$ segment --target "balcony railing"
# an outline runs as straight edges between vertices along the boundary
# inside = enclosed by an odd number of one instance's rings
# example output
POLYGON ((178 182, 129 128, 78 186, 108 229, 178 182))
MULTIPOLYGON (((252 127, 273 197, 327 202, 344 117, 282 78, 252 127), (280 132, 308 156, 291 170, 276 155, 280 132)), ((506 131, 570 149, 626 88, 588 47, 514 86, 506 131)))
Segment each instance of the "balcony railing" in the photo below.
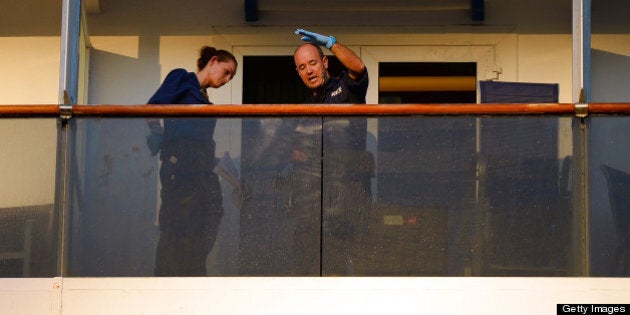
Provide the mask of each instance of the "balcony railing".
POLYGON ((0 106, 3 177, 3 202, 0 207, 0 277, 205 275, 212 276, 326 276, 330 275, 383 276, 629 276, 629 245, 630 145, 625 137, 630 128, 630 104, 595 103, 587 104, 402 104, 380 105, 24 105, 0 106), (167 130, 177 125, 178 131, 165 131, 160 154, 152 154, 148 141, 151 131, 148 122, 162 119, 167 130), (195 138, 196 129, 211 125, 212 141, 195 138), (180 216, 182 211, 191 211, 188 218, 180 216), (190 267, 202 259, 203 266, 190 267))
POLYGON ((550 114, 570 114, 583 112, 597 114, 624 114, 629 112, 627 104, 611 103, 571 104, 544 104, 391 104, 385 105, 367 104, 347 104, 331 105, 311 104, 243 105, 190 105, 186 106, 178 105, 76 105, 72 106, 56 105, 0 105, 0 115, 18 117, 54 117, 63 114, 89 117, 98 116, 129 117, 180 116, 226 116, 237 117, 260 116, 316 116, 329 115, 352 116, 416 115, 522 115, 535 114, 539 115, 550 114))
POLYGON ((57 105, 51 104, 45 105, 0 105, 0 117, 56 117, 64 114, 74 116, 148 117, 161 116, 226 116, 237 117, 260 116, 313 116, 332 115, 349 116, 425 115, 548 115, 574 114, 578 115, 599 114, 630 114, 630 104, 618 103, 552 104, 548 103, 534 104, 509 104, 355 104, 340 104, 336 105, 324 104, 267 104, 223 105, 219 104, 211 105, 111 105, 57 105))

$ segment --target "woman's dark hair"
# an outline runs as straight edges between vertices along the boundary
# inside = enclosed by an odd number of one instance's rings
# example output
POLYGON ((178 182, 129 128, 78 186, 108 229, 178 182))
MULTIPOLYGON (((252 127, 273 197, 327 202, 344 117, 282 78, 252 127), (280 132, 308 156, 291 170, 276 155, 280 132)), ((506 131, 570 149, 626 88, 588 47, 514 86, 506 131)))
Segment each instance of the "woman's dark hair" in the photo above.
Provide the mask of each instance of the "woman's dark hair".
POLYGON ((212 57, 216 56, 220 62, 227 62, 232 61, 238 66, 236 59, 233 54, 225 50, 217 50, 216 48, 208 46, 201 47, 200 56, 197 61, 197 65, 199 72, 205 67, 212 57))

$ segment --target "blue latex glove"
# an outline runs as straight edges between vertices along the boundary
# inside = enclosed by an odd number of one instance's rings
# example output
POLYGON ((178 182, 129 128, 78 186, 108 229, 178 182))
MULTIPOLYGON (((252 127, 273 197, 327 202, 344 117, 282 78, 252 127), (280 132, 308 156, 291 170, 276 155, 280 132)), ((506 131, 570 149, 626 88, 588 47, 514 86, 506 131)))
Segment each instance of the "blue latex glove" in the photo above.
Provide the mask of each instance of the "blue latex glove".
POLYGON ((329 50, 336 42, 335 36, 326 36, 312 32, 307 31, 302 29, 297 29, 294 34, 302 35, 301 40, 315 44, 315 45, 324 46, 329 50))

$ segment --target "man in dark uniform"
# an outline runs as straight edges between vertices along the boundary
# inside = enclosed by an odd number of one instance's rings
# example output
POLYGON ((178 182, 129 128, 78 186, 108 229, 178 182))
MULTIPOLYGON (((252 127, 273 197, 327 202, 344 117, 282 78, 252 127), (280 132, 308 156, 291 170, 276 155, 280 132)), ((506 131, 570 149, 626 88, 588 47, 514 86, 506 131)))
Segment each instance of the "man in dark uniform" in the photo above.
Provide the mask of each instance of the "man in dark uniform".
MULTIPOLYGON (((358 235, 364 230, 364 223, 370 209, 371 201, 370 181, 373 174, 373 158, 366 150, 367 118, 343 117, 325 117, 323 122, 310 119, 303 120, 296 128, 293 151, 291 157, 293 167, 295 174, 314 174, 319 168, 323 177, 309 175, 300 177, 311 180, 294 180, 294 191, 293 208, 311 228, 301 228, 299 224, 293 242, 298 246, 314 246, 313 235, 318 235, 320 231, 312 231, 313 223, 318 221, 312 205, 319 201, 322 206, 321 272, 325 275, 346 275, 353 274, 353 265, 360 242, 358 235)), ((352 104, 365 103, 369 80, 367 70, 361 59, 351 50, 341 44, 332 36, 326 36, 299 29, 296 34, 302 35, 302 41, 309 42, 297 48, 294 54, 294 60, 298 74, 310 92, 307 98, 307 103, 334 104, 348 103, 352 104), (324 46, 332 52, 346 69, 338 78, 330 77, 328 70, 328 59, 319 46, 324 46)))

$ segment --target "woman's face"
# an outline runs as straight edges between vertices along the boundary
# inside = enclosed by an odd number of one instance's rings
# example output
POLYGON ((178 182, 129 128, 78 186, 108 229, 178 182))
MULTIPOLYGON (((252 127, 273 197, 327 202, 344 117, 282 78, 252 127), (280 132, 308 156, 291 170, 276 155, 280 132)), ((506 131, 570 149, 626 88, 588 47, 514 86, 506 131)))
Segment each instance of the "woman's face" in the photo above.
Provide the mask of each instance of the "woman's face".
POLYGON ((236 64, 232 61, 221 61, 216 57, 212 57, 208 64, 209 70, 208 87, 218 88, 229 82, 234 76, 236 72, 236 64))

